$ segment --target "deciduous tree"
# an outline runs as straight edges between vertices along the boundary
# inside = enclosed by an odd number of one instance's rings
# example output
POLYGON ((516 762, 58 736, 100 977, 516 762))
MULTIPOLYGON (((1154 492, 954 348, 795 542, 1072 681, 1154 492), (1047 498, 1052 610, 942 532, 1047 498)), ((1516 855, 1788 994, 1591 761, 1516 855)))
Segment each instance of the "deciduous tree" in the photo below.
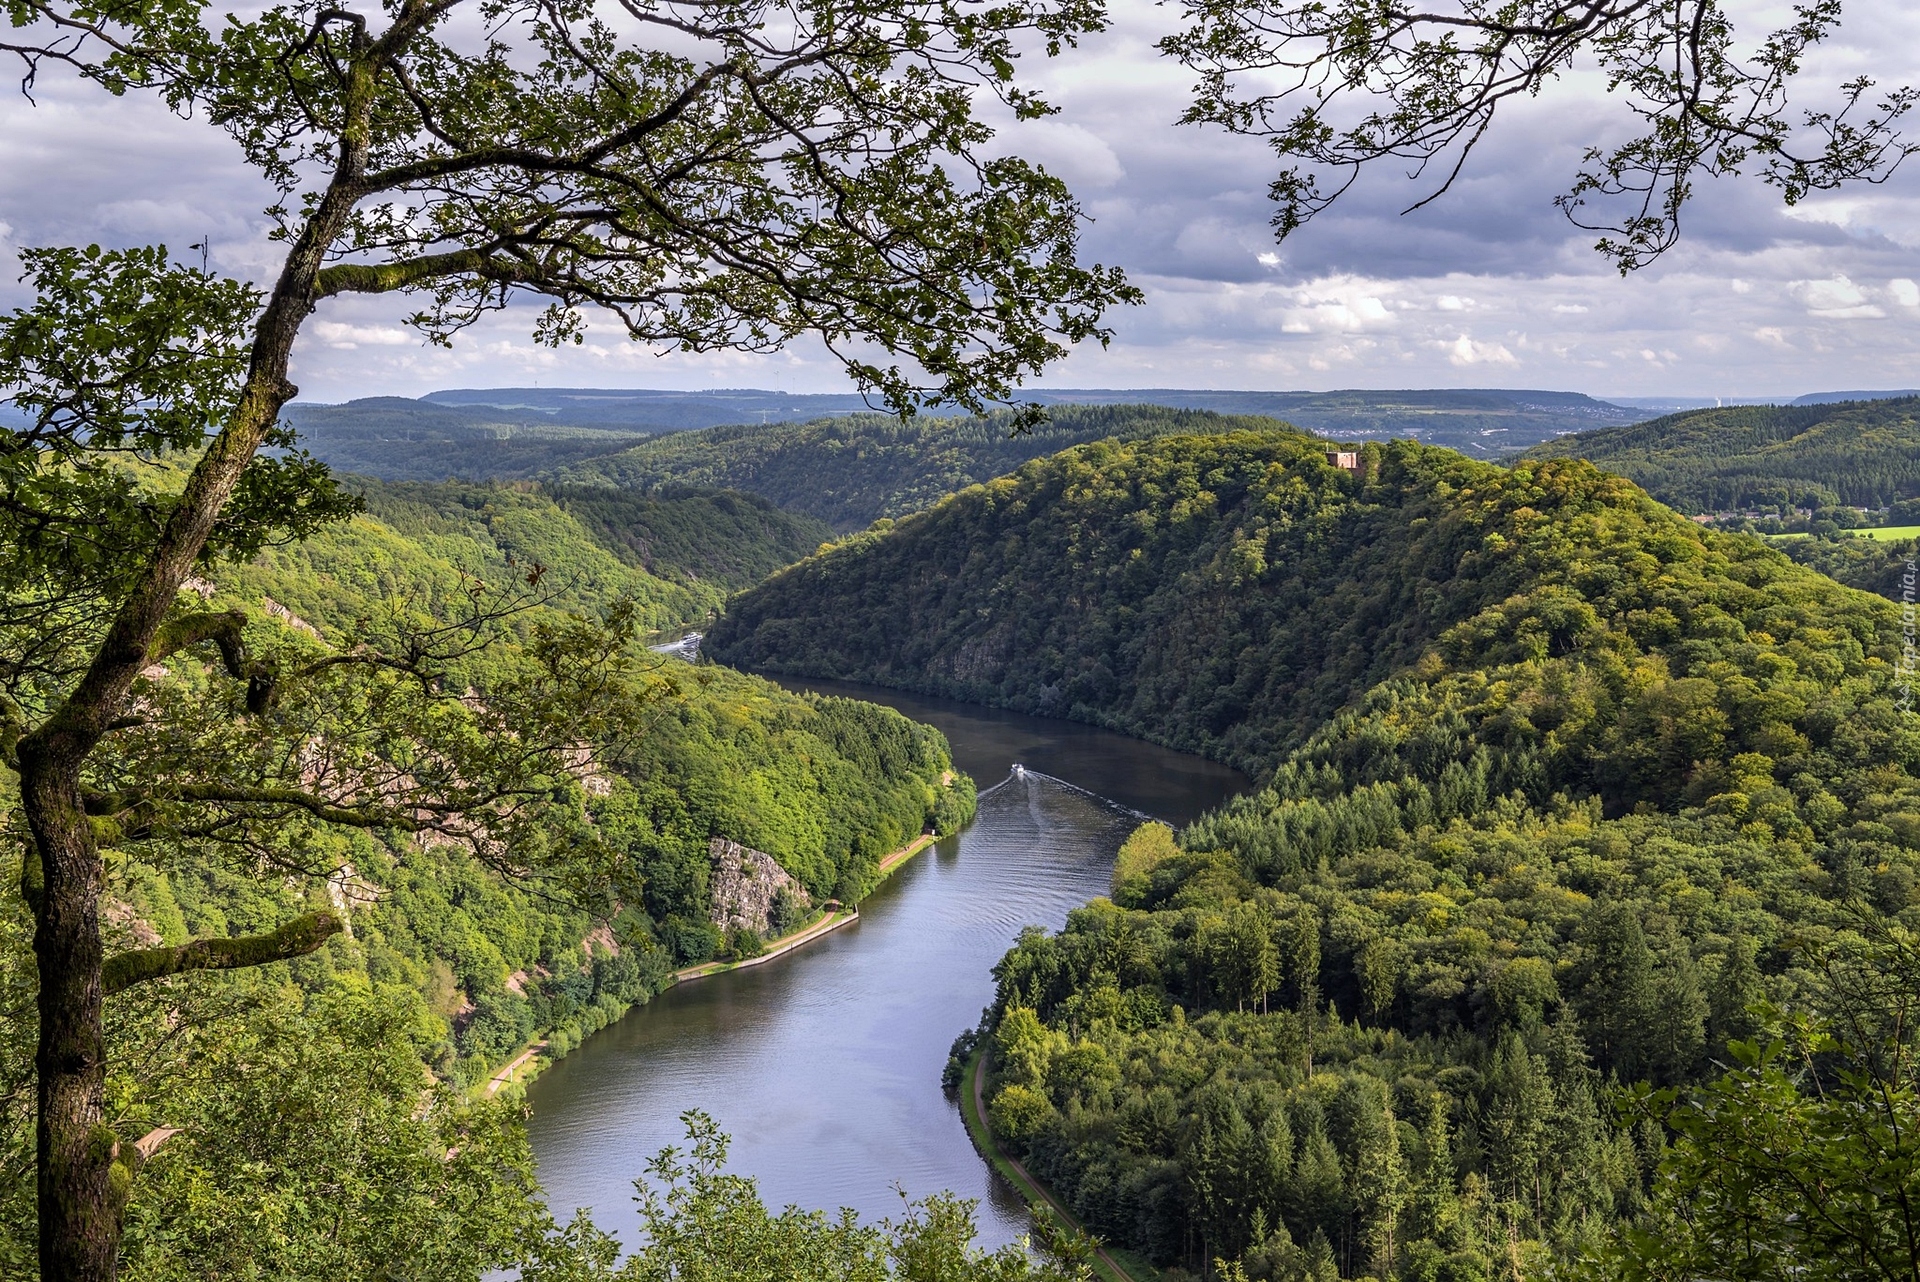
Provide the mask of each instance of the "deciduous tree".
MULTIPOLYGON (((40 969, 39 1151, 41 1266, 47 1280, 111 1279, 134 1152, 103 1121, 101 1011, 115 984, 191 966, 252 964, 318 944, 337 924, 322 913, 245 946, 211 943, 139 962, 103 958, 99 932, 101 850, 137 830, 154 807, 212 807, 177 831, 197 839, 295 814, 321 823, 370 821, 368 814, 307 789, 263 792, 247 728, 273 712, 276 675, 245 647, 241 620, 190 609, 180 591, 197 566, 306 529, 343 509, 309 462, 262 458, 261 447, 288 444, 278 425, 295 338, 315 309, 345 295, 411 294, 412 324, 438 342, 523 294, 549 301, 534 330, 546 343, 580 342, 587 307, 600 308, 635 340, 682 350, 766 350, 811 333, 839 355, 858 384, 902 412, 927 399, 981 407, 1081 339, 1103 339, 1102 310, 1134 295, 1116 273, 1076 261, 1079 211, 1059 181, 1016 158, 988 158, 978 98, 998 98, 1019 118, 1047 111, 1013 76, 1022 53, 1059 50, 1102 23, 1092 0, 1014 2, 555 0, 403 0, 387 5, 283 4, 231 14, 195 1, 8 0, 6 49, 24 60, 26 89, 56 68, 221 128, 280 196, 269 213, 285 257, 263 294, 166 267, 163 256, 46 255, 34 261, 44 302, 15 319, 0 376, 31 423, 4 441, 7 512, 34 584, 92 575, 45 645, 32 630, 35 586, 9 599, 33 686, 5 733, 32 842, 40 969), (240 787, 198 797, 173 784, 126 795, 105 763, 142 719, 141 673, 176 654, 216 646, 232 683, 209 694, 229 716, 240 787), (164 453, 181 464, 163 485, 145 485, 132 474, 164 453)), ((394 675, 388 699, 412 698, 405 679, 427 672, 416 721, 464 749, 402 753, 379 822, 443 823, 474 804, 490 808, 483 829, 523 814, 554 743, 513 736, 499 708, 462 719, 434 700, 427 656, 371 652, 307 674, 322 685, 394 675), (460 795, 482 766, 520 772, 521 782, 460 795)), ((584 639, 554 636, 542 662, 593 684, 584 639)), ((542 681, 529 673, 519 714, 532 714, 542 681)), ((334 706, 350 710, 369 696, 340 689, 334 706)))
POLYGON ((1621 102, 1636 131, 1623 142, 1587 146, 1581 166, 1556 203, 1577 226, 1602 233, 1595 247, 1625 273, 1646 264, 1676 244, 1683 210, 1702 179, 1753 173, 1791 204, 1847 183, 1882 183, 1916 147, 1896 130, 1917 97, 1912 87, 1879 88, 1869 75, 1853 76, 1812 110, 1793 105, 1806 97, 1798 81, 1810 52, 1835 32, 1842 12, 1837 0, 1796 5, 1790 22, 1772 31, 1741 30, 1723 0, 1471 0, 1436 8, 1373 0, 1184 0, 1186 28, 1160 46, 1200 76, 1186 122, 1212 124, 1267 141, 1285 167, 1272 184, 1274 227, 1283 240, 1347 191, 1361 170, 1380 161, 1399 161, 1424 188, 1408 212, 1438 198, 1454 183, 1506 104, 1539 96, 1572 72, 1594 72, 1621 102))

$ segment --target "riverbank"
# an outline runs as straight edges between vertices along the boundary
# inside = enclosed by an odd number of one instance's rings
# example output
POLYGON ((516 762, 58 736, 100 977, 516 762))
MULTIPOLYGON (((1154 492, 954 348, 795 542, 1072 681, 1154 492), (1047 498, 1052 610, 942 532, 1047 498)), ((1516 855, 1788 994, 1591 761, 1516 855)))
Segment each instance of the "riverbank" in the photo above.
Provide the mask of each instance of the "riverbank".
POLYGON ((857 910, 842 910, 829 912, 792 933, 768 942, 762 952, 752 957, 733 961, 712 961, 672 972, 672 984, 678 984, 760 965, 773 960, 839 927, 857 919, 857 910))
MULTIPOLYGON (((794 932, 768 942, 764 950, 753 957, 731 962, 708 962, 674 972, 672 981, 676 984, 764 964, 857 919, 857 908, 832 911, 794 932)), ((884 857, 877 866, 879 879, 883 880, 906 861, 935 843, 938 839, 934 834, 923 834, 912 842, 884 857)))
MULTIPOLYGON (((761 965, 785 955, 858 919, 858 908, 834 910, 794 931, 768 942, 764 950, 753 957, 734 961, 712 961, 674 971, 662 991, 682 983, 761 965)), ((564 1056, 542 1056, 547 1043, 541 1040, 523 1048, 481 1088, 484 1096, 490 1098, 509 1085, 522 1086, 546 1067, 564 1056)), ((924 833, 915 840, 883 857, 876 870, 882 881, 903 864, 937 842, 938 836, 924 833)))
POLYGON ((489 1079, 484 1092, 485 1097, 491 1097, 504 1087, 515 1082, 517 1073, 533 1061, 549 1043, 541 1039, 530 1044, 489 1079))
POLYGON ((969 1059, 959 1092, 961 1109, 969 1135, 984 1159, 1023 1196, 1036 1217, 1047 1217, 1049 1236, 1067 1231, 1095 1243, 1087 1263, 1107 1282, 1158 1282, 1159 1272, 1133 1254, 1098 1244, 1080 1221, 996 1141, 988 1124, 984 1099, 986 1051, 977 1049, 969 1059))

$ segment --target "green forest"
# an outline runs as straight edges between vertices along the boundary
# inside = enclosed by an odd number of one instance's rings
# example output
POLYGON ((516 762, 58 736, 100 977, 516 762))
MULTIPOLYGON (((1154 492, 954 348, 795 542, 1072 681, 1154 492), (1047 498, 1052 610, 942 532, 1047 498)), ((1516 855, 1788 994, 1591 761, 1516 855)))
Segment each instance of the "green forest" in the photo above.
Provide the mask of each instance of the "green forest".
POLYGON ((1737 406, 1691 411, 1640 423, 1565 436, 1527 451, 1525 458, 1580 457, 1634 480, 1656 498, 1684 513, 1745 511, 1780 512, 1837 505, 1877 509, 1920 496, 1920 399, 1833 402, 1801 406, 1737 406))
POLYGON ((875 414, 687 431, 656 438, 622 452, 557 470, 554 478, 568 486, 600 485, 631 489, 691 485, 747 491, 848 532, 930 507, 949 494, 1013 471, 1022 464, 1080 443, 1102 439, 1136 440, 1169 434, 1279 428, 1277 420, 1144 405, 1053 406, 1044 422, 1019 431, 1012 410, 973 419, 921 415, 910 419, 875 414))
POLYGON ((990 1056, 989 1114, 997 1134, 1094 1232, 1163 1266, 1169 1277, 1486 1279, 1591 1271, 1597 1276, 1699 1276, 1744 1251, 1756 1277, 1786 1266, 1831 1277, 1888 1276, 1860 1260, 1907 1260, 1900 1195, 1914 1171, 1904 998, 1886 987, 1912 971, 1920 824, 1920 749, 1898 680, 1899 609, 1797 565, 1756 537, 1707 531, 1584 461, 1540 460, 1502 469, 1409 442, 1367 447, 1359 476, 1329 468, 1317 441, 1273 433, 1083 446, 816 557, 740 598, 714 640, 735 661, 891 682, 1090 719, 1245 764, 1263 787, 1178 833, 1148 824, 1121 851, 1111 896, 1076 912, 1058 936, 1031 930, 999 965, 996 1003, 954 1051, 990 1056), (1807 1228, 1805 1191, 1830 1216, 1807 1228))
MULTIPOLYGON (((1014 475, 964 491, 932 511, 854 538, 739 596, 708 638, 708 653, 735 666, 870 681, 1090 722, 1215 757, 1259 775, 1349 701, 1418 661, 1446 630, 1525 590, 1540 567, 1503 551, 1509 540, 1466 499, 1511 474, 1445 450, 1404 442, 1364 447, 1365 478, 1329 466, 1324 443, 1298 432, 1277 431, 1091 444, 1027 465, 1014 475)), ((1620 520, 1677 524, 1643 497, 1620 520)), ((1547 507, 1534 519, 1557 526, 1567 514, 1547 507)))
POLYGON ((458 405, 394 397, 370 397, 338 405, 291 404, 284 415, 305 448, 336 471, 395 481, 473 481, 529 479, 542 472, 622 450, 647 433, 623 424, 553 421, 555 416, 534 410, 458 405))
MULTIPOLYGON (((994 969, 994 1002, 954 1046, 947 1081, 980 1080, 991 1134, 1092 1233, 1175 1282, 1898 1277, 1920 1227, 1912 1032, 1920 975, 1920 749, 1894 591, 1909 545, 1813 536, 1786 543, 1700 526, 1592 461, 1551 456, 1498 467, 1415 441, 1369 443, 1342 469, 1321 440, 1273 421, 1119 406, 1067 411, 1024 436, 1011 419, 861 419, 689 433, 618 456, 632 470, 544 481, 421 483, 332 476, 280 434, 181 581, 74 795, 98 875, 103 1113, 87 1141, 110 1158, 115 1269, 138 1282, 217 1277, 473 1277, 512 1267, 528 1282, 768 1273, 770 1258, 837 1278, 1079 1280, 1087 1242, 1055 1236, 1047 1259, 975 1249, 972 1207, 938 1194, 877 1225, 767 1207, 725 1164, 726 1139, 699 1113, 636 1187, 648 1236, 631 1256, 585 1219, 563 1227, 543 1204, 517 1102, 490 1089, 501 1067, 534 1050, 556 1058, 701 963, 752 959, 770 939, 873 892, 886 853, 971 820, 977 799, 939 733, 873 703, 790 692, 744 671, 653 656, 647 634, 712 618, 708 652, 737 667, 863 680, 1094 723, 1239 765, 1259 787, 1178 832, 1147 822, 1119 850, 1109 894, 1017 942, 994 969), (803 891, 776 894, 765 929, 714 925, 713 838, 768 852, 803 891)), ((0 713, 13 804, 24 808, 35 769, 21 705, 56 710, 127 571, 116 540, 147 536, 190 488, 160 415, 137 452, 15 453, 0 632, 10 691, 0 713)), ((35 1197, 50 848, 27 829, 0 874, 20 891, 0 911, 0 1269, 29 1275, 47 1202, 35 1197)))
MULTIPOLYGON (((336 470, 393 480, 530 479, 564 473, 589 480, 638 474, 649 484, 703 477, 706 484, 740 488, 738 472, 714 450, 719 440, 752 455, 810 447, 849 456, 822 427, 839 421, 861 434, 866 451, 882 444, 887 420, 858 396, 735 390, 697 393, 581 388, 500 388, 436 392, 425 398, 369 397, 333 406, 294 402, 286 413, 307 448, 336 470), (711 427, 700 442, 638 444, 638 438, 711 427), (768 426, 771 418, 785 430, 758 432, 742 425, 768 426), (596 463, 631 448, 635 458, 596 463)), ((1539 390, 1449 389, 1301 392, 1198 391, 1191 389, 1029 389, 1017 398, 1065 418, 1066 432, 1043 436, 1043 448, 978 465, 987 439, 945 444, 923 424, 915 435, 932 455, 958 448, 968 456, 944 461, 972 483, 1009 470, 1020 461, 1091 438, 1079 429, 1087 415, 1123 411, 1105 435, 1125 435, 1124 421, 1147 413, 1209 411, 1225 420, 1276 419, 1340 440, 1412 437, 1481 457, 1497 457, 1572 432, 1641 421, 1644 413, 1577 394, 1539 390)), ((791 483, 795 461, 749 465, 773 487, 791 483)), ((780 501, 813 499, 802 487, 780 501)), ((1193 420, 1183 430, 1206 430, 1193 420)))
POLYGON ((313 621, 346 624, 400 603, 426 614, 440 614, 465 597, 472 581, 516 580, 539 566, 539 600, 554 609, 596 614, 618 599, 631 603, 643 628, 662 629, 699 621, 738 590, 817 549, 832 531, 810 518, 780 511, 753 495, 694 489, 646 492, 601 490, 552 492, 530 483, 387 483, 359 476, 343 481, 364 506, 366 515, 324 529, 305 542, 266 549, 255 562, 228 568, 222 577, 313 621))
MULTIPOLYGON (((152 950, 267 931, 316 906, 344 912, 351 928, 283 967, 193 976, 116 1004, 108 1036, 119 1069, 108 1081, 118 1126, 139 1133, 182 1130, 145 1169, 129 1209, 123 1276, 138 1279, 359 1276, 402 1244, 423 1278, 461 1276, 561 1248, 539 1199, 515 1106, 469 1098, 500 1065, 537 1039, 554 1058, 671 983, 675 968, 758 948, 710 922, 708 839, 718 835, 773 854, 815 902, 858 903, 876 883, 878 859, 927 830, 953 832, 972 815, 972 782, 955 774, 940 734, 872 703, 791 694, 756 676, 648 657, 621 671, 646 708, 643 733, 608 741, 573 783, 578 829, 547 819, 546 839, 591 852, 592 868, 507 874, 466 841, 389 829, 306 832, 297 858, 314 872, 262 879, 248 847, 164 842, 109 854, 105 915, 109 947, 152 950)), ((825 530, 742 494, 590 495, 578 504, 524 488, 382 484, 350 478, 365 513, 194 581, 196 607, 244 612, 250 652, 324 659, 399 636, 443 636, 450 621, 475 620, 445 671, 474 701, 511 698, 523 665, 558 633, 615 610, 643 628, 693 618, 825 530)), ((29 1269, 33 1252, 33 926, 24 901, 9 895, 0 933, 0 1273, 29 1269)), ((181 655, 150 676, 148 700, 188 707, 207 698, 209 677, 199 659, 181 655)), ((364 696, 291 727, 298 735, 352 739, 364 696)), ((21 884, 18 847, 0 876, 21 884)))
POLYGON ((813 517, 781 509, 759 495, 676 486, 642 491, 597 488, 549 490, 555 502, 603 546, 656 577, 733 591, 755 584, 777 570, 804 558, 834 536, 831 527, 813 517))

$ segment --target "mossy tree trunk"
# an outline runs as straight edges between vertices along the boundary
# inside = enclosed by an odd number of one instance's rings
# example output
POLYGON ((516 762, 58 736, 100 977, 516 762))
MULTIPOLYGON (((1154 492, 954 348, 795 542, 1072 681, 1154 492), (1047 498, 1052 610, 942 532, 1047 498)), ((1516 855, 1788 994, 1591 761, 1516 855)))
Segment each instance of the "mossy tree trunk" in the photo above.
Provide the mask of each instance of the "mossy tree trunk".
MULTIPOLYGON (((104 952, 99 920, 105 872, 87 807, 84 772, 89 757, 126 711, 134 679, 155 657, 168 614, 243 472, 297 389, 286 378, 293 341, 311 307, 326 248, 340 233, 352 208, 351 175, 359 155, 350 148, 334 184, 295 244, 257 325, 247 379, 233 413, 195 467, 134 588, 126 595, 84 676, 71 695, 18 744, 22 803, 39 865, 28 891, 37 915, 34 943, 38 971, 37 1124, 36 1146, 40 1268, 43 1282, 111 1282, 116 1275, 123 1211, 141 1157, 131 1142, 116 1135, 105 1115, 104 952)), ((332 932, 322 929, 263 936, 253 947, 227 951, 225 965, 256 964, 311 952, 332 932)), ((192 953, 175 965, 133 978, 221 964, 192 953)))

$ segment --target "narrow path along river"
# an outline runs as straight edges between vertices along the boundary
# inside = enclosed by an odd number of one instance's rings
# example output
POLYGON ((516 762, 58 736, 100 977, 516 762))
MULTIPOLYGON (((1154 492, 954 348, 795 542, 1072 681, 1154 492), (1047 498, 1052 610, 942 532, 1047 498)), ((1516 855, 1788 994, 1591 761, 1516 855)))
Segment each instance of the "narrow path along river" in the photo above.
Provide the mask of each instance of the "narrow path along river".
POLYGON ((550 1203, 563 1216, 587 1206, 603 1228, 630 1233, 632 1183, 654 1152, 683 1138, 678 1115, 696 1107, 710 1113, 733 1137, 731 1169, 757 1178, 767 1203, 830 1210, 848 1205, 870 1219, 899 1212, 897 1186, 915 1199, 946 1188, 979 1200, 983 1243, 1000 1244, 1029 1230, 1024 1207, 979 1158, 939 1080, 951 1040, 975 1021, 993 993, 990 969, 1026 924, 1057 928, 1071 909, 1106 890, 1115 850, 1143 814, 1181 825, 1246 787, 1246 778, 1226 767, 1089 727, 860 686, 791 682, 791 686, 872 699, 939 727, 952 743, 956 763, 983 787, 980 813, 973 826, 909 861, 863 904, 860 921, 764 966, 677 986, 593 1038, 530 1084, 530 1136, 550 1203))

